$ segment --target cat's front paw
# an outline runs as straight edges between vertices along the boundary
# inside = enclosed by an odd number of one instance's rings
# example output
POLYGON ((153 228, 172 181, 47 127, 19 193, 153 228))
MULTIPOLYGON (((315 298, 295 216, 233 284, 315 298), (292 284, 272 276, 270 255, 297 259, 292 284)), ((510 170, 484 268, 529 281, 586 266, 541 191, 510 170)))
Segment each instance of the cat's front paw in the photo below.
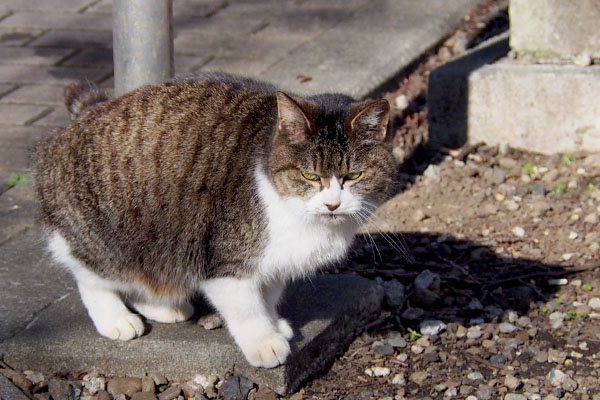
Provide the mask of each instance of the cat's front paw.
POLYGON ((273 334, 255 343, 242 347, 244 354, 251 365, 255 367, 269 368, 273 368, 284 363, 291 351, 288 341, 282 334, 274 333, 273 334))
POLYGON ((277 327, 280 333, 288 340, 292 339, 294 335, 293 329, 287 320, 283 318, 279 318, 277 322, 277 327))
POLYGON ((144 325, 140 317, 134 314, 129 313, 120 315, 112 319, 108 319, 100 322, 95 322, 97 330, 101 335, 114 340, 130 340, 142 335, 144 331, 144 325))

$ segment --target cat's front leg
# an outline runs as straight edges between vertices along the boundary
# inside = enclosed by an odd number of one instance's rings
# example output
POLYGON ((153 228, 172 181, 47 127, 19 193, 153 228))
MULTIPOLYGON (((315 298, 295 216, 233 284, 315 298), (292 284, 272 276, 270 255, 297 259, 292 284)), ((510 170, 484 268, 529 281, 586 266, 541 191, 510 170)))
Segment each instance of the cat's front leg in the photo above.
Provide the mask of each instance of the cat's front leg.
POLYGON ((290 347, 286 337, 275 324, 261 290, 260 284, 252 279, 220 278, 206 281, 201 286, 202 291, 224 318, 231 334, 250 364, 256 367, 272 368, 284 363, 290 353, 290 347))
POLYGON ((277 309, 285 289, 286 284, 282 281, 278 281, 263 285, 263 293, 268 312, 280 331, 286 339, 290 340, 294 335, 293 329, 287 320, 279 316, 277 309))

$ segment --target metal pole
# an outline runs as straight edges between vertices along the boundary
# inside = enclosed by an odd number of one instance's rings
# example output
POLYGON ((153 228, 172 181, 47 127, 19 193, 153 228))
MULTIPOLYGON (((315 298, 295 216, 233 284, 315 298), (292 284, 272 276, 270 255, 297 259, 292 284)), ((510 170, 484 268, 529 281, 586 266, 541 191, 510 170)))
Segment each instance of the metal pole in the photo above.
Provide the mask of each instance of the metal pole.
POLYGON ((173 39, 171 22, 172 12, 171 0, 113 0, 113 41, 115 92, 117 96, 145 84, 161 82, 173 76, 173 39))

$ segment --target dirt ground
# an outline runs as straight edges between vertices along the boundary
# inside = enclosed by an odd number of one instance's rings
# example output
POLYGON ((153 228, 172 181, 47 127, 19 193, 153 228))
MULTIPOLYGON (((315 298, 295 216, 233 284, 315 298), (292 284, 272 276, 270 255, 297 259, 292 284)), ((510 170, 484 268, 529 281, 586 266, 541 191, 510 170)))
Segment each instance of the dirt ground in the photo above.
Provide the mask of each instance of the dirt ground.
MULTIPOLYGON (((337 267, 337 273, 351 273, 379 281, 386 290, 385 308, 325 374, 315 378, 289 399, 464 399, 473 400, 600 399, 600 244, 600 154, 562 154, 547 156, 512 149, 476 144, 457 149, 427 150, 427 106, 425 93, 429 71, 490 37, 508 29, 507 0, 487 1, 468 13, 455 33, 413 68, 386 97, 394 106, 396 132, 394 153, 403 161, 398 176, 397 194, 378 211, 368 226, 361 233, 348 261, 337 267)), ((71 382, 71 389, 97 398, 108 393, 90 395, 90 376, 64 376, 62 380, 71 382)), ((28 397, 48 399, 52 398, 43 381, 29 386, 28 397)), ((272 391, 254 386, 247 398, 258 400, 277 399, 272 391)), ((194 398, 215 398, 218 390, 199 390, 194 398)), ((165 381, 155 389, 163 396, 175 383, 165 381)), ((192 398, 182 391, 179 398, 192 398)))

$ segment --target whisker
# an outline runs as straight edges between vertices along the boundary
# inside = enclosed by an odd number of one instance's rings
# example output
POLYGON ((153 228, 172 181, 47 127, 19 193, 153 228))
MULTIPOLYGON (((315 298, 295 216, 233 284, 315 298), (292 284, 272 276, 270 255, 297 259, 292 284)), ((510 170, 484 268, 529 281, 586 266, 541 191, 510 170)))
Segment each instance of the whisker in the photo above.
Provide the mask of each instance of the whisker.
POLYGON ((413 262, 412 256, 408 252, 406 243, 399 233, 398 235, 402 241, 402 245, 396 241, 393 237, 382 229, 381 224, 377 221, 378 217, 373 213, 368 216, 364 216, 364 211, 361 210, 356 213, 361 214, 361 216, 365 221, 368 219, 378 229, 379 233, 388 243, 395 250, 402 255, 405 260, 413 262))

